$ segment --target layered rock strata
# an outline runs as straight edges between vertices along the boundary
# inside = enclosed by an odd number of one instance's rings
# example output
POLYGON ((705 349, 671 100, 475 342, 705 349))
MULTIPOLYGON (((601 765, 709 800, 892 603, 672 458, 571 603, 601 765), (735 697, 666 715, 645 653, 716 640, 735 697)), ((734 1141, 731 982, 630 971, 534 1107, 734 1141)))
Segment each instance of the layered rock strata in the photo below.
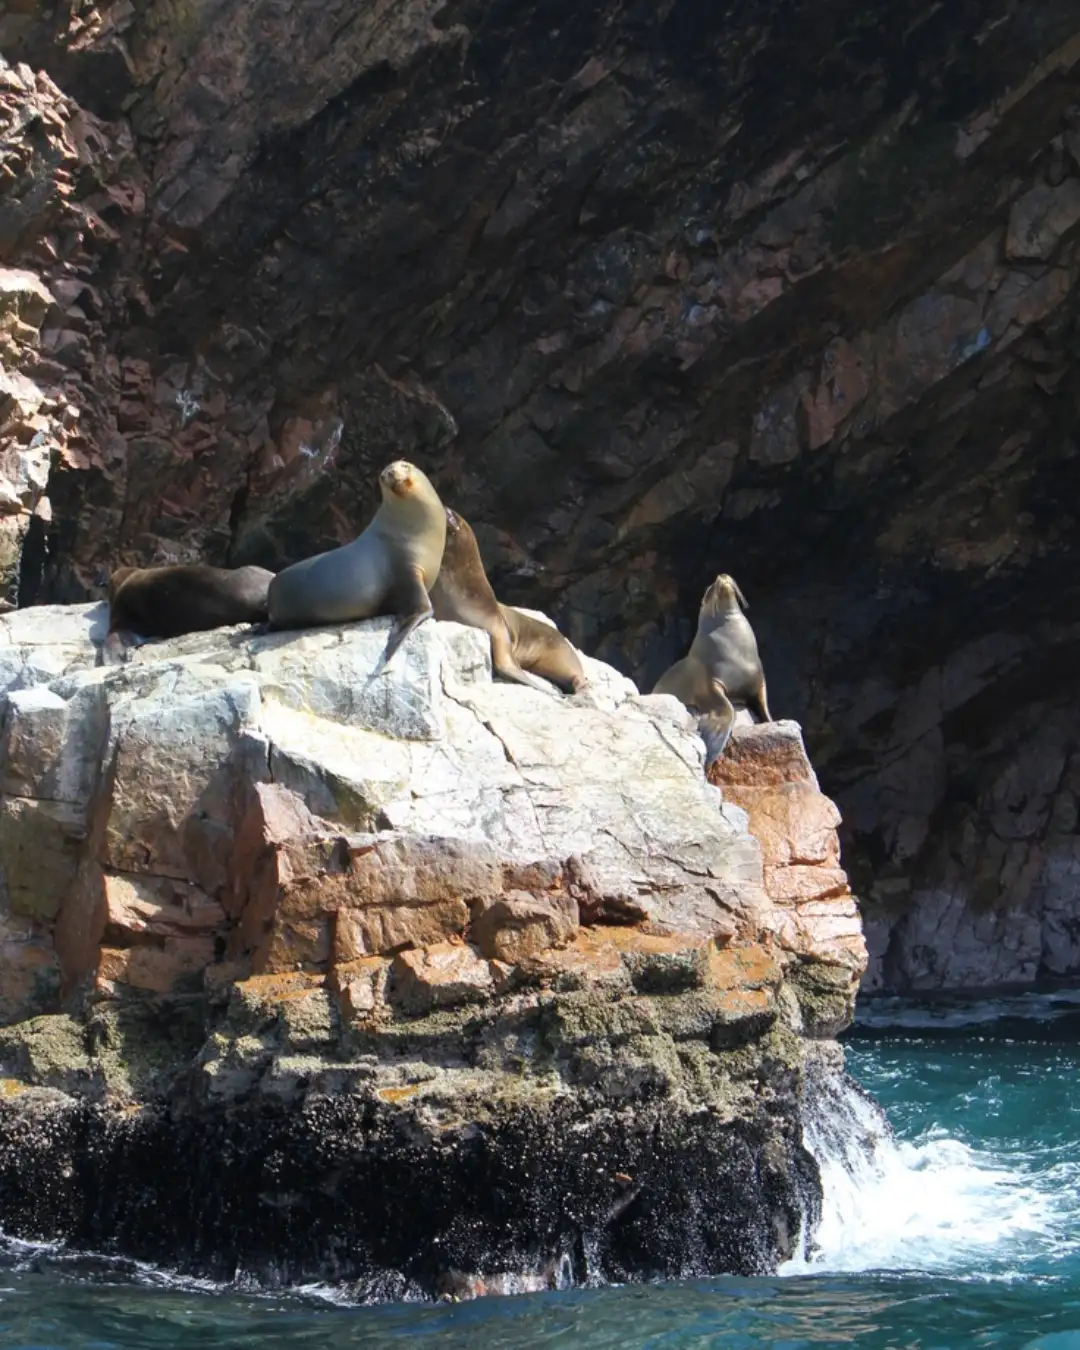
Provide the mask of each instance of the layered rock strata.
POLYGON ((0 13, 0 110, 0 323, 6 398, 0 406, 0 583, 9 598, 92 599, 109 565, 190 560, 283 563, 350 538, 365 522, 377 469, 399 453, 417 460, 477 527, 500 595, 552 611, 577 642, 648 685, 688 642, 702 587, 719 570, 734 572, 752 602, 775 709, 802 720, 816 765, 844 812, 846 860, 872 922, 872 981, 891 989, 950 987, 1076 974, 1076 722, 1071 674, 1077 645, 1077 280, 1080 269, 1080 25, 1073 0, 880 6, 757 0, 736 10, 681 1, 649 6, 403 1, 389 8, 251 0, 100 0, 75 6, 43 2, 0 13))
POLYGON ((800 1100, 807 1062, 833 1059, 866 959, 858 917, 837 860, 836 810, 819 792, 795 723, 736 729, 721 788, 706 783, 693 719, 671 698, 642 696, 611 668, 590 660, 591 690, 571 700, 492 680, 487 636, 453 624, 424 624, 380 679, 370 679, 389 621, 287 635, 225 630, 139 647, 123 665, 99 665, 104 606, 19 610, 0 619, 0 671, 7 691, 0 762, 1 911, 0 1210, 8 1234, 104 1248, 228 1279, 241 1271, 271 1282, 319 1277, 353 1282, 363 1296, 468 1291, 578 1279, 768 1270, 791 1252, 820 1195, 816 1168, 801 1143, 800 1100))

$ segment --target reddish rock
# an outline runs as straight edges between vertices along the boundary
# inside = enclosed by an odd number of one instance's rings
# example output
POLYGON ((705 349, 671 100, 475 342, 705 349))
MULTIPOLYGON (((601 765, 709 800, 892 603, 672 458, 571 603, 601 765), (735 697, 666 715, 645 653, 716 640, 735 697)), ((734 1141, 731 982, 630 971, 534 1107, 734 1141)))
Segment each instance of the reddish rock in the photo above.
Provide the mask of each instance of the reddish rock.
POLYGON ((134 989, 156 994, 170 994, 186 983, 199 988, 204 968, 214 959, 214 942, 211 937, 167 937, 158 944, 137 946, 123 949, 102 947, 95 988, 99 992, 110 993, 115 985, 127 985, 134 989))
POLYGON ((749 725, 737 724, 723 755, 710 766, 709 780, 727 793, 729 786, 741 789, 778 787, 790 785, 805 784, 817 790, 817 780, 797 727, 788 721, 749 725))
POLYGON ((429 947, 402 952, 394 958, 391 969, 391 999, 407 1012, 415 1014, 482 1000, 493 992, 493 978, 489 965, 472 946, 465 944, 439 943, 429 947))
POLYGON ((401 948, 427 946, 464 933, 470 911, 461 899, 452 898, 423 905, 382 905, 360 908, 338 909, 335 916, 333 954, 334 962, 349 962, 361 956, 393 952, 401 948))
POLYGON ((834 803, 822 794, 804 749, 798 725, 788 722, 735 727, 724 755, 710 767, 710 780, 722 789, 725 799, 747 811, 750 830, 763 847, 765 889, 780 912, 774 932, 783 946, 793 953, 836 961, 848 968, 850 985, 855 986, 864 968, 867 954, 858 912, 841 860, 837 830, 841 816, 834 803))
POLYGON ((367 1021, 379 1011, 386 1008, 391 962, 382 957, 362 957, 335 964, 331 969, 330 984, 336 993, 342 1018, 346 1025, 367 1021))
POLYGON ((280 1005, 289 1000, 304 999, 313 991, 323 988, 325 984, 325 976, 319 973, 307 971, 291 971, 262 975, 254 975, 236 983, 234 992, 237 999, 253 1014, 271 1016, 280 1005))
POLYGON ((572 979, 576 987, 598 984, 628 990, 633 986, 645 992, 676 992, 683 989, 702 988, 714 982, 713 963, 730 934, 712 940, 695 933, 652 934, 639 928, 606 925, 579 929, 568 946, 529 953, 518 960, 519 977, 529 980, 572 979))
POLYGON ((258 896, 253 897, 252 890, 258 891, 260 869, 280 845, 318 833, 320 824, 296 794, 274 783, 254 783, 251 787, 235 838, 225 895, 229 914, 238 918, 252 899, 258 904, 258 896))
POLYGON ((123 936, 132 943, 159 936, 194 934, 216 935, 224 930, 225 915, 221 906, 194 886, 169 878, 145 878, 134 875, 108 874, 104 878, 107 937, 123 936))
POLYGON ((561 904, 520 891, 511 891, 489 904, 482 904, 474 914, 470 926, 470 937, 486 958, 513 965, 535 956, 546 950, 563 946, 572 938, 577 927, 578 918, 576 902, 565 896, 561 904))

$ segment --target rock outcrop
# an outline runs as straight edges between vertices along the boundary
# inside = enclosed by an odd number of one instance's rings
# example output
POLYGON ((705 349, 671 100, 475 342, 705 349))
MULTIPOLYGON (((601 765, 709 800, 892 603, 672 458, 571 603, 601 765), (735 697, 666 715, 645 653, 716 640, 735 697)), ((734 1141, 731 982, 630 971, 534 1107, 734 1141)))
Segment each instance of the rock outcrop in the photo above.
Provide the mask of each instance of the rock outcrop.
POLYGON ((806 1064, 833 1057, 866 960, 859 919, 838 860, 837 811, 819 792, 795 723, 737 728, 719 789, 705 781, 694 721, 674 699, 642 695, 611 668, 589 660, 590 690, 570 700, 492 679, 487 635, 452 624, 424 624, 380 678, 370 678, 390 621, 259 636, 234 628, 139 647, 122 665, 99 665, 106 612, 99 606, 29 608, 0 617, 0 678, 7 692, 0 757, 0 1016, 0 1207, 6 1233, 113 1250, 223 1277, 348 1279, 369 1297, 581 1279, 767 1270, 790 1251, 820 1196, 816 1169, 801 1143, 800 1097, 806 1064))
POLYGON ((0 581, 10 600, 94 599, 109 565, 193 559, 280 564, 349 538, 366 520, 376 471, 399 452, 417 460, 475 524, 502 598, 552 611, 579 645, 629 673, 644 689, 689 640, 702 588, 717 570, 733 571, 751 600, 775 709, 802 720, 814 760, 843 812, 845 858, 872 924, 872 981, 895 990, 1076 974, 1077 727, 1071 678, 1077 633, 1077 282, 1080 241, 1080 26, 1071 0, 882 7, 759 0, 736 11, 678 0, 656 6, 400 2, 390 10, 252 0, 98 0, 97 5, 18 4, 0 16, 0 97, 0 304, 6 399, 0 407, 0 581))

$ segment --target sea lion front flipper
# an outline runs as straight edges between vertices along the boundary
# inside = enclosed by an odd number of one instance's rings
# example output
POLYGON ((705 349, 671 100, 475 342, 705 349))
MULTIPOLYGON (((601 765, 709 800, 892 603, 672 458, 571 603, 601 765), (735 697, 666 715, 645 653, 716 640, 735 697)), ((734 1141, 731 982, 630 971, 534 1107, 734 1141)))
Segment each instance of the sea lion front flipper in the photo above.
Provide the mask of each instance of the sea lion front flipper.
POLYGON ((410 568, 407 574, 398 579, 390 598, 390 609, 397 617, 397 623, 391 631, 385 649, 370 678, 374 679, 381 675, 403 642, 424 620, 433 617, 433 609, 420 569, 410 568))
POLYGON ((747 698, 747 708, 758 722, 770 722, 774 720, 768 707, 766 685, 763 677, 759 690, 747 698))
POLYGON ((721 756, 730 738, 735 719, 735 710, 727 695, 723 685, 718 681, 713 681, 711 686, 712 706, 702 711, 698 721, 698 729, 705 743, 706 751, 705 766, 706 770, 721 756))

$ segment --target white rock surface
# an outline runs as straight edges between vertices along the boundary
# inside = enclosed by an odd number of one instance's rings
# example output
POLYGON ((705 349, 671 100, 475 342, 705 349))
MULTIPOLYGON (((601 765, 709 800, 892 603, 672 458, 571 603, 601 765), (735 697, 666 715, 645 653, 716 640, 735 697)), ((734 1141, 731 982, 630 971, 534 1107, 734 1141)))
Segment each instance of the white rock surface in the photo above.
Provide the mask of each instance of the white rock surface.
POLYGON ((724 810, 723 795, 705 781, 695 722, 673 698, 640 696, 633 683, 599 661, 587 660, 592 687, 576 698, 492 680, 488 638, 476 629, 428 621, 410 637, 384 674, 371 678, 391 621, 253 636, 247 628, 225 629, 139 646, 119 665, 100 665, 104 606, 37 607, 0 617, 0 692, 7 706, 0 775, 0 860, 6 889, 0 914, 58 922, 72 949, 100 937, 100 894, 116 892, 115 878, 156 878, 195 887, 206 897, 223 897, 244 794, 257 782, 272 782, 295 791, 312 813, 338 829, 469 840, 516 862, 579 857, 596 889, 646 911, 655 929, 713 933, 730 926, 733 913, 756 931, 768 931, 760 849, 738 809, 724 810))

